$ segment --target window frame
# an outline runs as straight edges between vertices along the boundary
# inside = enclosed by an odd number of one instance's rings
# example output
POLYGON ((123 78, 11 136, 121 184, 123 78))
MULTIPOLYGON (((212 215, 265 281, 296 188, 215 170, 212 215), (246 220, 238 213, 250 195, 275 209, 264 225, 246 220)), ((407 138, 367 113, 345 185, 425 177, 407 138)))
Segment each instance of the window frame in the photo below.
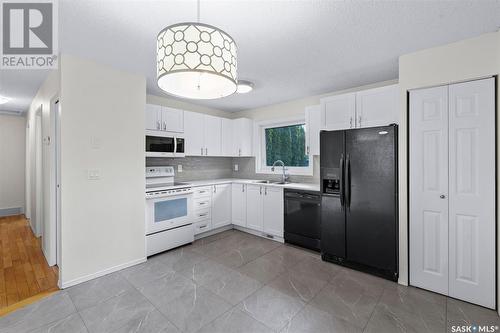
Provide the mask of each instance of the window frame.
MULTIPOLYGON (((278 119, 256 122, 254 130, 255 146, 257 147, 255 169, 256 167, 256 173, 263 174, 271 174, 282 175, 282 167, 278 166, 272 172, 271 167, 266 165, 265 130, 269 128, 282 127, 304 124, 305 128, 305 145, 308 146, 308 137, 309 135, 308 128, 305 116, 297 116, 295 117, 291 117, 284 119, 278 119)), ((313 157, 309 152, 308 156, 309 166, 305 167, 294 167, 286 166, 287 174, 292 175, 313 176, 313 157)))

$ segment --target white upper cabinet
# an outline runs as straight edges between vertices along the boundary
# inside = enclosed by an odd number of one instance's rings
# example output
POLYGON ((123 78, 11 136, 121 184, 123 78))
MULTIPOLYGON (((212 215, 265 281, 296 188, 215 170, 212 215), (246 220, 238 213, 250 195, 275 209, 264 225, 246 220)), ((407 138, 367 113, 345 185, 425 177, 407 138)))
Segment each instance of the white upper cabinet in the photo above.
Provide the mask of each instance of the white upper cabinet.
POLYGON ((263 193, 264 189, 263 186, 255 185, 246 185, 247 193, 247 208, 250 207, 246 212, 246 226, 251 229, 259 231, 263 231, 263 223, 264 225, 263 216, 263 193))
POLYGON ((356 97, 355 93, 348 93, 350 94, 345 94, 328 97, 321 99, 321 129, 333 130, 355 128, 355 107, 356 97))
POLYGON ((146 130, 158 131, 162 131, 161 114, 161 106, 158 105, 146 104, 145 113, 145 126, 146 130))
POLYGON ((382 87, 328 97, 321 99, 321 120, 320 129, 333 130, 379 126, 385 126, 394 123, 398 123, 399 115, 399 85, 391 85, 382 87))
POLYGON ((213 116, 205 115, 204 118, 205 150, 204 152, 206 156, 221 156, 222 152, 222 118, 217 117, 213 116))
MULTIPOLYGON (((230 157, 243 156, 252 156, 253 120, 244 118, 236 119, 235 120, 192 112, 184 111, 183 122, 186 144, 186 156, 226 156, 230 157)), ((155 126, 155 119, 150 120, 151 126, 155 126)))
POLYGON ((319 155, 319 144, 320 142, 319 135, 321 123, 321 108, 319 104, 315 106, 306 107, 305 111, 306 127, 307 132, 306 139, 306 148, 307 154, 312 155, 319 155))
POLYGON ((240 118, 232 120, 233 124, 233 156, 252 156, 253 129, 253 120, 245 118, 240 118))
POLYGON ((247 202, 246 189, 246 184, 239 184, 233 183, 232 186, 232 223, 239 226, 246 227, 247 202))
POLYGON ((284 204, 283 189, 274 187, 264 187, 263 212, 263 231, 266 233, 274 236, 283 237, 284 229, 284 204))
POLYGON ((185 151, 187 156, 203 156, 205 152, 204 131, 204 115, 200 113, 190 112, 185 112, 185 140, 186 147, 185 151))
POLYGON ((234 152, 233 131, 233 120, 225 118, 222 118, 222 156, 233 156, 234 152))
POLYGON ((384 126, 398 122, 399 93, 398 84, 389 86, 361 91, 356 93, 356 128, 365 127, 384 126))
POLYGON ((165 130, 169 132, 173 132, 184 133, 184 111, 182 110, 166 107, 162 107, 162 119, 164 131, 165 130))
POLYGON ((146 104, 145 115, 145 126, 146 130, 155 131, 164 131, 182 133, 184 132, 184 111, 182 110, 150 104, 146 104))
POLYGON ((231 224, 231 184, 222 184, 213 186, 212 207, 212 228, 218 228, 227 225, 231 224))

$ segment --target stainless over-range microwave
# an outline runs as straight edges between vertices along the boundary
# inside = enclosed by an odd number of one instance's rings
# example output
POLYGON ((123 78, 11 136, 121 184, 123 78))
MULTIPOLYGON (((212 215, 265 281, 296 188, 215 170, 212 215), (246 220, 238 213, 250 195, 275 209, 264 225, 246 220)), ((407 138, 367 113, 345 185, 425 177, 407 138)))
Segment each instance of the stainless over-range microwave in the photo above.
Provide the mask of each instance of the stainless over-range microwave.
POLYGON ((170 133, 166 133, 156 134, 146 134, 145 147, 146 157, 185 157, 185 138, 177 133, 170 133))

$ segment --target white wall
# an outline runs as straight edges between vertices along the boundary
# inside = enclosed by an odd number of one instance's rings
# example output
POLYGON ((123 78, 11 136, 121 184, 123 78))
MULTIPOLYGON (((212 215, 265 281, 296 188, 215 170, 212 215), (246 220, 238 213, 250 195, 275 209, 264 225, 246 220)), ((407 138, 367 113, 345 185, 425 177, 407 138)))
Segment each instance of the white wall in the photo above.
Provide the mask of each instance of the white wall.
POLYGON ((263 120, 285 118, 299 115, 304 117, 304 111, 306 106, 317 105, 320 103, 320 99, 325 97, 358 91, 373 88, 389 85, 397 83, 397 80, 392 80, 388 81, 384 81, 366 85, 333 92, 325 94, 312 96, 269 106, 232 113, 232 118, 246 117, 256 120, 263 120))
POLYGON ((25 152, 26 130, 26 118, 18 116, 0 114, 0 216, 5 215, 10 215, 18 210, 24 213, 25 201, 25 162, 26 156, 25 152))
MULTIPOLYGON (((408 161, 407 152, 407 116, 407 90, 440 85, 497 75, 500 73, 500 32, 482 35, 478 37, 401 56, 399 60, 399 81, 401 89, 401 122, 399 130, 399 150, 400 162, 399 166, 400 202, 400 212, 399 216, 400 230, 400 283, 408 285, 408 221, 407 217, 408 211, 408 200, 407 195, 408 185, 407 165, 408 161)), ((500 154, 500 143, 497 139, 497 150, 500 154)), ((500 252, 496 255, 500 265, 500 252)), ((497 129, 500 120, 497 115, 497 129)), ((500 96, 500 88, 497 94, 497 98, 500 96)), ((497 107, 499 105, 500 99, 497 99, 497 107)), ((499 161, 497 152, 497 166, 499 161)), ((496 200, 500 200, 499 195, 496 200)), ((500 228, 496 229, 500 232, 500 228)))
POLYGON ((208 114, 215 116, 228 118, 232 118, 233 113, 211 108, 206 107, 199 105, 193 104, 186 101, 175 100, 167 97, 161 96, 151 95, 147 95, 146 100, 148 104, 153 104, 176 108, 188 111, 208 114))
POLYGON ((62 54, 61 59, 61 201, 62 224, 61 229, 61 286, 66 287, 145 260, 145 200, 144 113, 146 98, 146 85, 144 77, 120 71, 75 57, 62 54), (88 169, 99 169, 101 180, 87 180, 88 169))

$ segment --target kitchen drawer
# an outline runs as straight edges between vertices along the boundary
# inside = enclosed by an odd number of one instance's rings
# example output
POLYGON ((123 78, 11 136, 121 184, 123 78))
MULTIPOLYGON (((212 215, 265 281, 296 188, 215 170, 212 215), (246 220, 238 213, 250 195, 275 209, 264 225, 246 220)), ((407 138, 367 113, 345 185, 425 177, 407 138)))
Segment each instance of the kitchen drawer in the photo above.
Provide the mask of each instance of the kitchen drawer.
POLYGON ((203 197, 210 197, 212 192, 213 188, 212 186, 205 186, 201 187, 198 187, 194 188, 194 193, 193 195, 194 199, 195 199, 203 197))
POLYGON ((211 217, 211 212, 210 208, 208 208, 206 209, 198 210, 193 213, 193 221, 196 222, 202 220, 209 219, 210 221, 211 217))
POLYGON ((204 220, 193 224, 194 228, 194 233, 195 235, 198 234, 211 230, 211 221, 209 218, 208 220, 204 220))
POLYGON ((198 198, 193 200, 193 208, 194 210, 203 209, 209 208, 211 205, 211 197, 204 197, 202 198, 198 198))

